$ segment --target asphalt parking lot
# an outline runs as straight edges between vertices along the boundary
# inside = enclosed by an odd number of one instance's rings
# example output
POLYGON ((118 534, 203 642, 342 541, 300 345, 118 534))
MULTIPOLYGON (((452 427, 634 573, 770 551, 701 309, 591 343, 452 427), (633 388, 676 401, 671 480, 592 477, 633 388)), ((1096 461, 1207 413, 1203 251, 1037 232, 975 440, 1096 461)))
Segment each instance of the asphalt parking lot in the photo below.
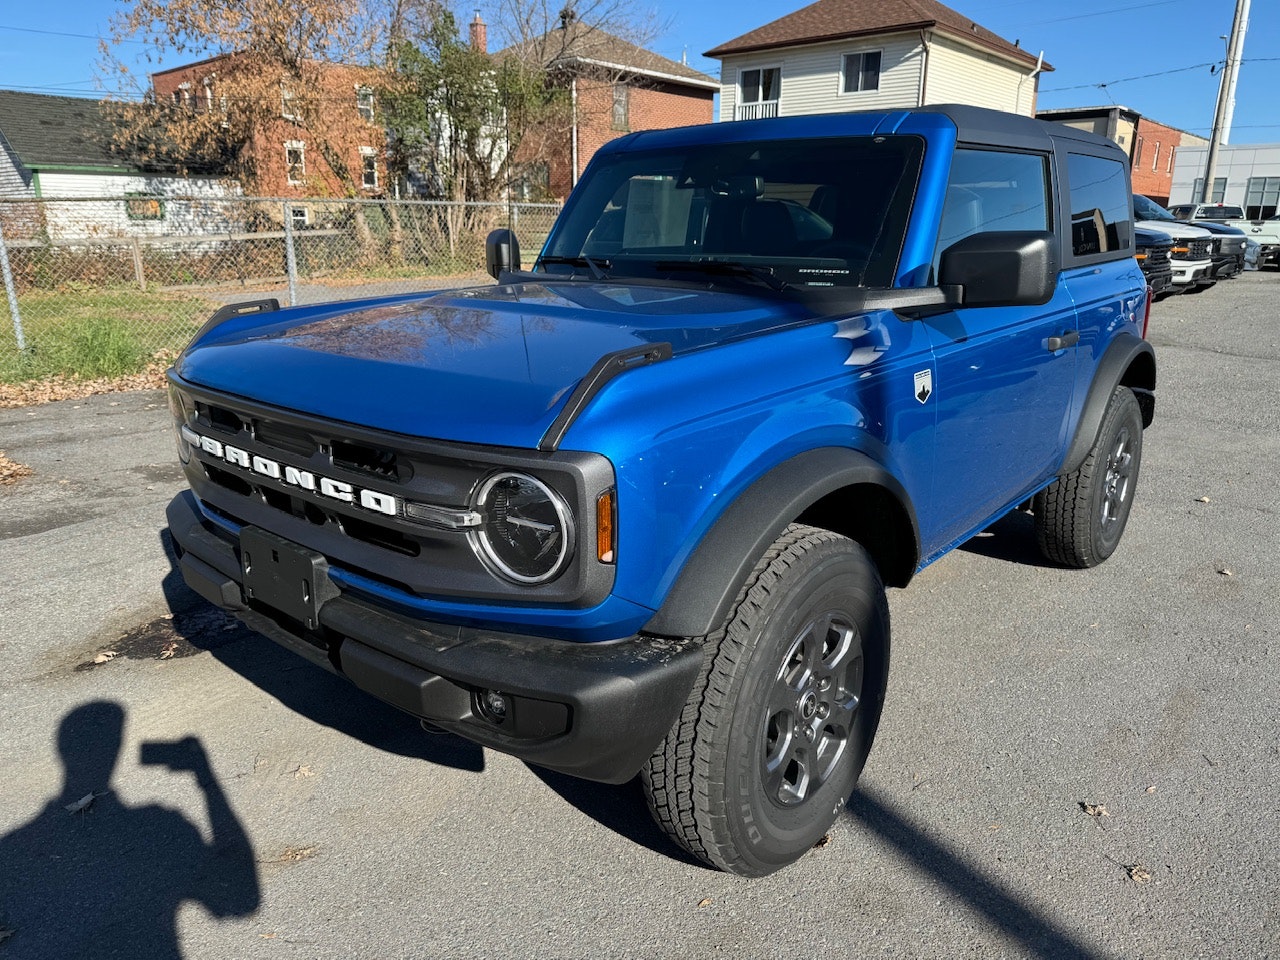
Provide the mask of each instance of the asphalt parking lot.
POLYGON ((651 825, 638 789, 576 782, 448 737, 426 736, 409 720, 203 606, 170 571, 163 507, 182 485, 162 394, 150 391, 0 411, 0 447, 35 473, 0 495, 0 959, 74 957, 298 958, 487 957, 1280 957, 1280 609, 1276 477, 1280 472, 1280 273, 1266 271, 1155 305, 1150 332, 1161 362, 1156 421, 1147 433, 1137 501, 1119 553, 1095 571, 1056 570, 1038 561, 1025 516, 1010 516, 890 595, 895 638, 888 707, 860 788, 825 843, 785 872, 753 882, 718 874, 686 860, 651 825))

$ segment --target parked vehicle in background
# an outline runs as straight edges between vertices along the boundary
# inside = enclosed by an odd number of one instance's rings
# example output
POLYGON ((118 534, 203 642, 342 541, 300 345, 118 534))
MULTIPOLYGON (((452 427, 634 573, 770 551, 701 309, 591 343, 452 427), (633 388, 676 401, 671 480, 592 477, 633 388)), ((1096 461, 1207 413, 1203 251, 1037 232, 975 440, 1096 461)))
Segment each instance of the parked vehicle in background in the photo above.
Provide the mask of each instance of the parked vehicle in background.
POLYGON ((1245 219, 1244 209, 1238 206, 1219 203, 1215 204, 1185 204, 1173 205, 1168 208, 1170 214, 1177 219, 1190 222, 1205 219, 1224 221, 1245 219))
POLYGON ((1216 246, 1214 235, 1206 229, 1176 219, 1167 210, 1145 196, 1134 194, 1133 199, 1136 227, 1165 233, 1175 241, 1170 253, 1173 276, 1173 288, 1175 292, 1196 292, 1215 283, 1213 253, 1216 246))
POLYGON ((1240 229, 1232 225, 1208 220, 1199 220, 1193 225, 1207 230, 1215 236, 1216 240, 1212 254, 1213 266, 1213 275, 1215 279, 1226 279, 1234 276, 1244 270, 1247 235, 1240 229))
POLYGON ((1239 229, 1247 238, 1259 243, 1258 267, 1273 265, 1280 266, 1280 217, 1274 217, 1264 220, 1247 218, 1244 210, 1239 205, 1217 204, 1179 204, 1170 208, 1169 213, 1176 219, 1208 227, 1210 222, 1239 229))
POLYGON ((1168 234, 1158 231, 1135 227, 1135 255, 1154 297, 1159 298, 1172 292, 1173 274, 1170 257, 1175 242, 1168 234))

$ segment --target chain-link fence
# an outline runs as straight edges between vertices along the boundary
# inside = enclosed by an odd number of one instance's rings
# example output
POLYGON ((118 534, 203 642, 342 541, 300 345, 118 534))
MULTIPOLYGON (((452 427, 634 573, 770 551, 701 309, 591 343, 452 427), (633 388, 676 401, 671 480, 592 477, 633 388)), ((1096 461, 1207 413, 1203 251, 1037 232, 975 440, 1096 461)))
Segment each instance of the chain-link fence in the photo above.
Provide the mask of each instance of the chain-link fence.
POLYGON ((0 200, 0 265, 4 289, 0 304, 0 383, 59 373, 86 376, 131 372, 155 355, 178 351, 209 314, 225 303, 276 296, 284 306, 485 283, 483 238, 495 227, 512 227, 528 256, 541 247, 559 210, 558 205, 519 203, 466 204, 426 201, 131 196, 106 198, 0 200))

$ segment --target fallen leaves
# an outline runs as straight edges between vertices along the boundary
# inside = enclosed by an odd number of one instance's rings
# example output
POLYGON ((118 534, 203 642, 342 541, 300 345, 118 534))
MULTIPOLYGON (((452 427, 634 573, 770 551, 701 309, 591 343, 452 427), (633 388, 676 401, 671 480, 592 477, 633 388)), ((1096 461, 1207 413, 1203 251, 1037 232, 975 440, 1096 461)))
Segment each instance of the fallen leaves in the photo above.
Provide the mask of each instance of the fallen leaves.
POLYGON ((1132 864, 1125 867, 1127 873, 1130 879, 1135 883, 1140 885, 1148 883, 1152 880, 1152 875, 1146 868, 1139 864, 1132 864))
POLYGON ((31 468, 8 458, 3 450, 0 450, 0 485, 11 485, 17 483, 21 479, 33 474, 31 468))
POLYGON ((315 772, 310 765, 299 765, 293 773, 295 779, 300 779, 309 778, 315 776, 315 772))
POLYGON ((286 848, 271 862, 278 863, 295 863, 307 860, 315 856, 319 848, 314 846, 297 847, 291 846, 286 848))
POLYGON ((126 376, 85 380, 61 376, 21 383, 0 383, 0 409, 23 407, 70 399, 82 399, 93 395, 162 388, 166 385, 164 374, 175 356, 171 352, 156 355, 143 372, 126 376))
POLYGON ((831 835, 829 833, 824 835, 813 845, 813 849, 823 849, 831 843, 832 839, 831 835))
POLYGON ((88 809, 93 803, 97 794, 92 791, 78 800, 65 805, 64 809, 73 814, 79 813, 88 809))
POLYGON ((1079 802, 1079 807, 1088 815, 1096 819, 1104 817, 1110 817, 1111 815, 1104 805, 1079 802))
POLYGON ((1197 497, 1195 502, 1202 503, 1210 503, 1211 501, 1209 497, 1205 496, 1202 496, 1198 498, 1197 497))
POLYGON ((113 650, 105 650, 98 653, 93 659, 92 664, 101 664, 109 662, 119 655, 117 651, 113 650))
POLYGON ((698 908, 705 908, 713 904, 713 898, 707 897, 699 901, 697 905, 698 908))
POLYGON ((161 650, 158 655, 158 659, 163 660, 169 659, 173 657, 178 649, 179 643, 175 640, 167 643, 161 650))

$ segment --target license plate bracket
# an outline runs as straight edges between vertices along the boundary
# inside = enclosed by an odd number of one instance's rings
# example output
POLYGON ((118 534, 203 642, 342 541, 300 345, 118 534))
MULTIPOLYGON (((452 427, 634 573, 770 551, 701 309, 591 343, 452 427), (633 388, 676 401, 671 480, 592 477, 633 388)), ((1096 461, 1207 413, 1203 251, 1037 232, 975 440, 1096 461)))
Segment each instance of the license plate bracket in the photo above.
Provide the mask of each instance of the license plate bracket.
POLYGON ((328 563, 322 555, 290 541, 255 527, 245 526, 240 531, 240 557, 245 599, 262 603, 305 625, 308 630, 319 628, 319 610, 326 601, 338 595, 339 591, 328 575, 328 563))

